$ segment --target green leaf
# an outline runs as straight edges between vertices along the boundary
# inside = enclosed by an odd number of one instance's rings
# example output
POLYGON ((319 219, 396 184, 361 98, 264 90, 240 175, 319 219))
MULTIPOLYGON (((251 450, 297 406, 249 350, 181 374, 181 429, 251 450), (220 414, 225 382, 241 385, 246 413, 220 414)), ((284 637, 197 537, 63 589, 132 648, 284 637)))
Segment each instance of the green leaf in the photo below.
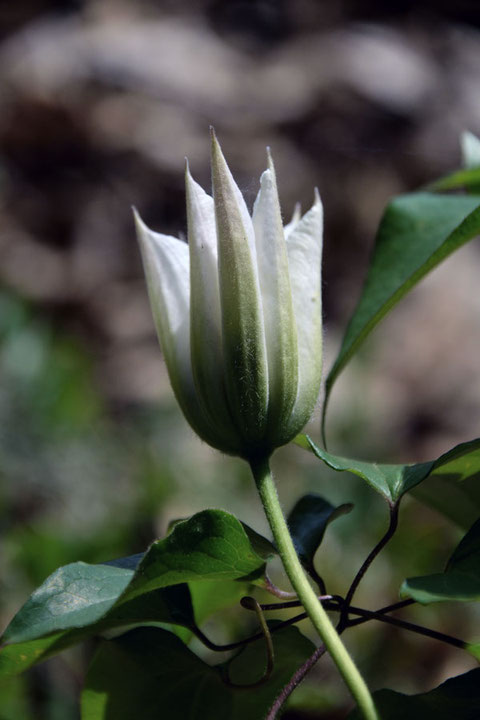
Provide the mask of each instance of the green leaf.
POLYGON ((454 172, 436 181, 429 186, 431 190, 440 191, 453 190, 460 189, 464 189, 473 194, 478 194, 480 191, 480 167, 475 167, 471 166, 454 172))
POLYGON ((480 662, 480 642, 476 642, 478 643, 467 644, 465 648, 468 652, 480 662))
POLYGON ((61 630, 84 627, 95 623, 110 610, 131 580, 133 571, 106 565, 91 565, 81 562, 76 562, 63 567, 53 573, 32 595, 9 625, 2 638, 3 642, 14 643, 36 639, 61 630))
POLYGON ((194 614, 197 625, 201 626, 204 622, 221 610, 232 607, 239 604, 241 598, 249 593, 250 584, 237 581, 228 582, 222 581, 212 581, 208 582, 199 582, 190 584, 191 598, 194 610, 194 614))
POLYGON ((480 600, 480 518, 474 524, 458 545, 448 562, 444 573, 438 573, 432 575, 410 578, 403 582, 400 593, 403 598, 410 597, 423 604, 441 601, 469 601, 480 600))
MULTIPOLYGON (((47 659, 73 645, 83 641, 88 637, 116 629, 122 629, 132 625, 162 622, 191 628, 194 623, 193 612, 188 585, 182 584, 150 592, 121 604, 114 605, 112 609, 95 620, 92 610, 91 622, 79 627, 73 627, 49 634, 40 619, 36 626, 34 614, 31 629, 27 626, 22 628, 23 623, 28 623, 28 602, 15 618, 18 622, 8 637, 8 643, 0 649, 0 677, 22 672, 37 663, 47 659), (41 637, 34 637, 38 632, 41 637), (21 637, 27 638, 20 642, 21 637)), ((62 618, 61 623, 65 624, 66 620, 62 618)), ((70 616, 70 622, 76 621, 70 616)))
POLYGON ((429 272, 453 252, 480 232, 480 199, 458 195, 440 196, 432 193, 420 192, 399 196, 388 204, 381 221, 370 266, 360 299, 347 327, 339 353, 327 379, 324 412, 335 380, 368 335, 381 319, 429 272))
MULTIPOLYGON (((188 520, 178 523, 173 530, 165 539, 154 542, 143 558, 124 596, 129 599, 154 589, 184 582, 200 580, 238 580, 261 581, 265 567, 265 557, 258 554, 254 548, 244 526, 232 515, 220 510, 206 510, 195 515, 188 520)), ((257 541, 260 536, 255 533, 257 541)))
MULTIPOLYGON (((296 671, 312 654, 315 650, 313 643, 301 634, 297 628, 292 626, 272 633, 274 649, 274 670, 268 682, 257 687, 252 691, 242 689, 233 690, 233 704, 231 720, 263 720, 267 710, 296 671)), ((265 644, 263 639, 249 645, 228 663, 230 679, 238 684, 253 683, 261 676, 266 664, 266 655, 265 644)), ((271 631, 275 629, 276 622, 268 622, 271 631)))
POLYGON ((164 717, 174 720, 186 718, 207 717, 229 718, 230 708, 230 694, 219 674, 196 656, 173 634, 160 628, 141 628, 127 633, 116 639, 102 643, 89 668, 82 697, 81 708, 81 720, 129 720, 140 715, 143 720, 164 717))
POLYGON ((397 465, 381 464, 344 458, 331 454, 317 446, 313 442, 307 435, 300 435, 294 441, 301 446, 312 451, 315 455, 326 463, 331 468, 340 472, 347 471, 362 478, 390 504, 398 502, 402 495, 427 477, 433 468, 434 462, 423 463, 416 465, 397 465))
MULTIPOLYGON (((0 675, 22 670, 92 635, 114 628, 121 628, 133 624, 157 622, 171 623, 191 627, 193 623, 193 613, 189 591, 186 582, 247 580, 261 584, 265 567, 265 558, 256 553, 244 527, 234 516, 219 510, 207 510, 179 523, 168 537, 153 543, 146 553, 100 565, 92 565, 81 562, 71 564, 59 569, 38 588, 13 619, 2 637, 3 646, 0 651, 0 675)), ((256 534, 256 547, 262 544, 256 534)))
POLYGON ((317 446, 308 435, 300 435, 295 438, 295 443, 304 448, 311 451, 331 468, 338 471, 347 471, 362 478, 390 504, 398 502, 403 495, 417 486, 428 478, 448 477, 460 482, 478 477, 480 472, 480 438, 459 445, 441 456, 437 460, 416 464, 407 465, 395 464, 382 464, 345 458, 334 455, 317 446))
POLYGON ((266 561, 270 559, 279 552, 271 541, 258 533, 246 524, 242 522, 242 526, 255 553, 266 561))
POLYGON ((303 566, 312 577, 317 577, 313 562, 314 556, 323 539, 328 524, 338 517, 351 511, 353 504, 343 504, 337 507, 333 506, 319 495, 311 493, 300 498, 288 516, 288 523, 294 544, 303 566))
POLYGON ((61 652, 74 644, 83 640, 86 634, 78 632, 78 640, 72 637, 72 633, 64 633, 60 632, 46 637, 31 641, 3 646, 0 651, 0 677, 7 677, 22 673, 34 665, 47 659, 61 652))
POLYGON ((212 667, 198 658, 173 634, 158 628, 143 628, 129 632, 114 640, 103 642, 89 669, 82 698, 82 720, 129 720, 141 711, 141 720, 156 720, 160 717, 167 717, 171 720, 215 718, 219 720, 261 720, 281 688, 314 650, 312 643, 301 635, 296 628, 287 628, 273 634, 275 661, 274 671, 267 683, 249 691, 228 686, 224 681, 227 665, 231 682, 239 684, 253 683, 262 676, 265 665, 265 645, 263 641, 252 643, 231 661, 212 667))
MULTIPOLYGON (((430 720, 477 720, 480 716, 480 669, 474 669, 464 674, 451 678, 436 688, 428 692, 410 696, 391 690, 384 689, 373 693, 373 698, 380 716, 384 720, 430 720)), ((361 715, 357 709, 348 716, 348 720, 361 720, 361 715)))
POLYGON ((416 498, 436 509, 464 529, 467 530, 480 515, 480 440, 476 439, 458 446, 437 461, 434 472, 420 485, 414 489, 413 493, 416 498))

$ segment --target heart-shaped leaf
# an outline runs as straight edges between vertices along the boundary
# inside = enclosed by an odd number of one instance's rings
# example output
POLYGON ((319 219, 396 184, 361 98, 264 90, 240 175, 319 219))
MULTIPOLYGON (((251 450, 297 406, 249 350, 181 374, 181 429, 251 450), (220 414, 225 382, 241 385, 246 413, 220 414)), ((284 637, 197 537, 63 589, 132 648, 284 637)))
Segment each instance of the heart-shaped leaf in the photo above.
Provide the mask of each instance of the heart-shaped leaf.
POLYGON ((352 473, 362 478, 390 504, 396 503, 403 494, 427 477, 433 466, 433 461, 416 465, 389 465, 344 458, 331 454, 319 447, 306 435, 296 437, 295 442, 306 449, 310 450, 331 468, 340 472, 345 471, 352 473))
POLYGON ((312 577, 316 578, 317 574, 314 567, 313 560, 315 554, 323 539, 328 524, 338 517, 351 511, 353 504, 345 504, 335 507, 319 495, 311 493, 300 498, 288 516, 288 523, 294 544, 303 566, 312 577))
POLYGON ((480 233, 480 198, 457 195, 443 196, 432 193, 420 192, 396 197, 387 207, 381 221, 370 266, 361 296, 347 327, 339 353, 327 378, 324 408, 324 420, 328 401, 335 380, 365 339, 382 318, 429 272, 457 249, 480 233))
MULTIPOLYGON (((428 692, 410 696, 391 690, 383 689, 372 694, 380 717, 384 720, 404 720, 408 718, 412 720, 477 720, 480 716, 480 669, 474 669, 464 674, 451 678, 436 688, 428 692)), ((361 715, 357 709, 348 716, 348 720, 361 720, 361 715)))
MULTIPOLYGON (((192 627, 194 622, 190 594, 186 582, 247 580, 261 584, 265 567, 265 553, 261 556, 254 549, 244 526, 233 516, 221 510, 206 510, 177 525, 167 538, 154 542, 147 553, 96 566, 80 562, 68 565, 56 571, 36 590, 10 623, 2 638, 3 647, 0 651, 0 675, 21 671, 90 635, 133 624, 156 622, 170 623, 192 627)), ((266 539, 262 544, 257 534, 254 531, 256 547, 271 547, 266 539)))
POLYGON ((214 718, 218 720, 261 720, 278 693, 300 665, 310 656, 314 649, 313 644, 292 627, 272 634, 275 658, 274 671, 268 681, 252 690, 232 687, 225 683, 226 669, 232 683, 246 685, 261 678, 265 667, 265 646, 262 639, 249 645, 231 661, 215 666, 209 666, 195 655, 173 634, 158 628, 143 628, 131 631, 112 641, 103 642, 89 669, 82 699, 82 720, 130 720, 138 715, 140 708, 142 720, 156 720, 160 717, 167 717, 171 720, 214 718))
POLYGON ((416 464, 407 465, 395 464, 383 464, 357 460, 336 456, 319 447, 306 435, 300 435, 295 438, 295 443, 304 448, 311 451, 331 468, 338 471, 348 471, 362 478, 390 504, 396 504, 406 492, 411 490, 429 478, 434 479, 448 477, 458 483, 474 478, 478 478, 480 474, 480 438, 459 445, 441 456, 437 460, 416 464))
POLYGON ((480 518, 475 523, 461 541, 447 563, 445 572, 431 575, 411 578, 405 580, 401 588, 401 597, 410 597, 423 604, 441 601, 469 601, 480 600, 480 518))

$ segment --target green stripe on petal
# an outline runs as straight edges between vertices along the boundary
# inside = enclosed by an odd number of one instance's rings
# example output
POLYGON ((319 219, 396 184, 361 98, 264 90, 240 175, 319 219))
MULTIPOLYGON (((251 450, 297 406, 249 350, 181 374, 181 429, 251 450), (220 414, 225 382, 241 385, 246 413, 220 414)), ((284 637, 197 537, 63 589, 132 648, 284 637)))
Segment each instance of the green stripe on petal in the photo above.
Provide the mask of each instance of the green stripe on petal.
POLYGON ((297 336, 293 307, 286 246, 273 164, 269 157, 269 168, 261 176, 261 188, 256 200, 253 213, 253 223, 255 232, 258 270, 261 293, 267 353, 269 397, 268 412, 268 435, 274 439, 275 444, 281 444, 281 438, 285 437, 289 418, 297 395, 298 371, 297 336))
POLYGON ((304 426, 309 419, 317 401, 321 382, 322 365, 321 262, 323 231, 323 209, 317 190, 314 204, 298 223, 288 237, 287 248, 294 311, 297 329, 298 353, 298 392, 289 425, 289 432, 292 437, 304 426))
POLYGON ((218 270, 216 226, 213 199, 193 180, 187 165, 186 172, 186 188, 188 235, 190 255, 190 331, 192 370, 198 399, 205 413, 225 437, 226 442, 233 447, 239 448, 238 433, 233 426, 227 402, 224 379, 221 316, 218 270))
POLYGON ((212 134, 212 174, 218 243, 219 281, 222 317, 225 378, 231 413, 235 424, 245 441, 246 452, 252 454, 261 449, 266 430, 268 391, 268 379, 264 331, 257 272, 249 238, 250 230, 238 199, 239 191, 234 182, 216 138, 212 134))

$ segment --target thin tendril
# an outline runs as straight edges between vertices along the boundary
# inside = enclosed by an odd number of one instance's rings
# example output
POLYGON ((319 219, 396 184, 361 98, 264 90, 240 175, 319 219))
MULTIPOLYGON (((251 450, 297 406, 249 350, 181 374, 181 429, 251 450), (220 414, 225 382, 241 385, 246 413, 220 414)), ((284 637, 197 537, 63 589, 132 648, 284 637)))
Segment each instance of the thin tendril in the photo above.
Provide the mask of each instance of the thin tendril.
POLYGON ((369 554, 361 566, 353 580, 351 585, 345 597, 344 605, 342 610, 337 629, 339 632, 347 626, 349 621, 348 615, 350 610, 350 606, 355 593, 360 583, 373 561, 387 544, 393 536, 397 528, 398 522, 398 514, 399 504, 398 502, 390 506, 390 520, 388 528, 385 533, 369 554))
POLYGON ((266 666, 262 677, 253 683, 243 684, 239 684, 232 681, 229 674, 229 665, 226 669, 226 676, 224 680, 227 685, 236 689, 252 689, 261 685, 268 681, 273 671, 274 665, 274 649, 270 631, 266 621, 261 607, 256 599, 249 596, 244 596, 241 601, 242 607, 256 612, 262 631, 260 635, 264 637, 266 645, 267 657, 266 666))
POLYGON ((288 698, 291 694, 326 651, 325 645, 320 645, 303 665, 298 668, 288 683, 284 686, 271 707, 265 719, 266 720, 274 720, 288 698))

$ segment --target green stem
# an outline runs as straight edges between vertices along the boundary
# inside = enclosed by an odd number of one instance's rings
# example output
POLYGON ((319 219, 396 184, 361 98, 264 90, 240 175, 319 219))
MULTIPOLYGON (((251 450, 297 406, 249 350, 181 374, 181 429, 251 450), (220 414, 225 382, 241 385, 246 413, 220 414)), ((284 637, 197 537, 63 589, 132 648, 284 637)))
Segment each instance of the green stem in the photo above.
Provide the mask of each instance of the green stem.
POLYGON ((365 720, 379 720, 371 695, 353 660, 345 648, 340 638, 311 586, 298 558, 280 503, 267 459, 250 463, 251 468, 270 527, 286 573, 304 608, 327 650, 332 658, 357 704, 365 720))

